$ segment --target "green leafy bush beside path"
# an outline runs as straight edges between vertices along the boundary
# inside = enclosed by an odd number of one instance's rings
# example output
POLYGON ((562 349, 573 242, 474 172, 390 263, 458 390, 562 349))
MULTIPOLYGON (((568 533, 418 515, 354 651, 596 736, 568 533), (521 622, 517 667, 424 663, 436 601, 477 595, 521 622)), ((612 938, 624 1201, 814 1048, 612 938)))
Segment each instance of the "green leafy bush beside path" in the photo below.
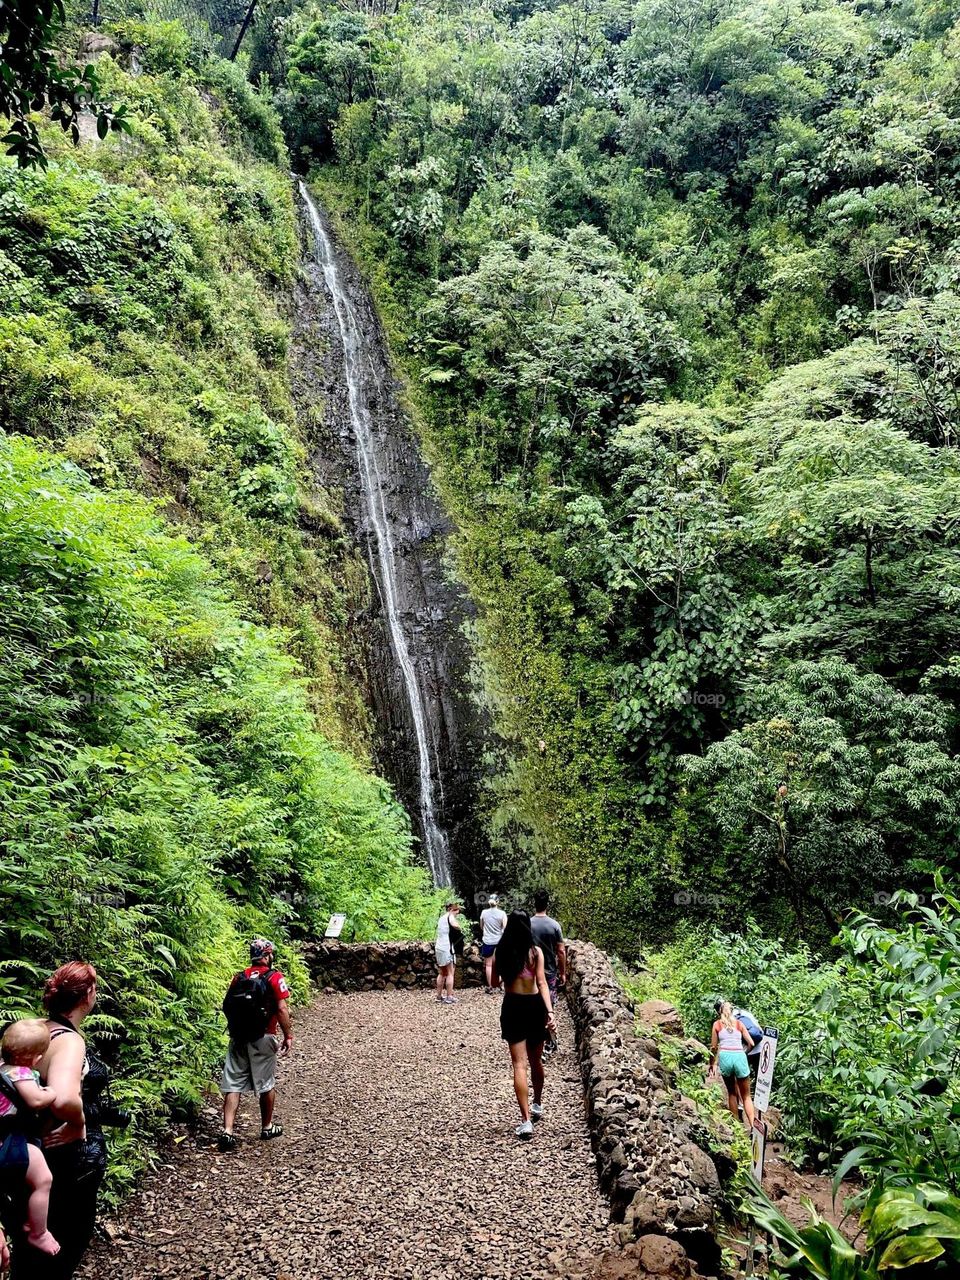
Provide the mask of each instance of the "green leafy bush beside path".
POLYGON ((95 1027, 118 1044, 123 1093, 132 1100, 141 1127, 195 1103, 223 1044, 218 1000, 252 933, 278 937, 281 961, 302 996, 307 978, 288 940, 319 931, 334 908, 349 913, 361 936, 409 936, 423 928, 426 877, 409 863, 409 827, 387 788, 319 736, 294 664, 270 631, 243 620, 204 558, 168 532, 147 505, 129 495, 99 492, 79 470, 21 440, 6 440, 0 452, 0 607, 3 659, 0 665, 0 801, 5 817, 0 884, 0 986, 4 1018, 34 1009, 40 977, 67 957, 86 956, 103 974, 102 1010, 95 1027))

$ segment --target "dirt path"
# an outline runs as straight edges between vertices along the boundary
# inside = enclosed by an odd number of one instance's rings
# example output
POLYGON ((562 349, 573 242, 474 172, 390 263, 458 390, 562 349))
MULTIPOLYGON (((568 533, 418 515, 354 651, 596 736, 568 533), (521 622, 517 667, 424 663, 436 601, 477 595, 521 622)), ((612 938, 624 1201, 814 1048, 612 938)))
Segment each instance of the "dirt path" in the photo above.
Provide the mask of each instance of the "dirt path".
POLYGON ((278 1114, 286 1135, 268 1144, 259 1140, 252 1099, 244 1099, 237 1152, 221 1156, 216 1150, 217 1112, 205 1113, 197 1139, 186 1139, 136 1196, 120 1222, 110 1225, 116 1239, 95 1246, 81 1275, 87 1280, 178 1278, 182 1280, 503 1280, 540 1280, 583 1273, 611 1242, 606 1206, 597 1189, 566 1009, 560 1011, 561 1052, 549 1066, 544 1119, 530 1143, 513 1137, 518 1118, 505 1047, 498 1037, 499 999, 468 989, 457 1006, 439 1007, 427 992, 324 996, 296 1018, 296 1056, 281 1068, 278 1114))

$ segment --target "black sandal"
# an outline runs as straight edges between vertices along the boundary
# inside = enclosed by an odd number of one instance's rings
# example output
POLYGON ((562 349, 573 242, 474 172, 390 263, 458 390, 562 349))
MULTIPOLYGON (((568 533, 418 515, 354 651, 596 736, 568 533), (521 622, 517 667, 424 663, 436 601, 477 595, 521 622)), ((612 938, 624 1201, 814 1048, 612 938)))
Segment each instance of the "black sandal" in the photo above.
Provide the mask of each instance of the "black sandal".
POLYGON ((231 1133, 224 1132, 219 1136, 218 1143, 218 1147, 221 1152, 226 1152, 234 1150, 237 1145, 237 1139, 235 1135, 231 1133))
POLYGON ((272 1139, 283 1135, 283 1127, 279 1124, 274 1122, 261 1130, 261 1140, 267 1140, 272 1139))

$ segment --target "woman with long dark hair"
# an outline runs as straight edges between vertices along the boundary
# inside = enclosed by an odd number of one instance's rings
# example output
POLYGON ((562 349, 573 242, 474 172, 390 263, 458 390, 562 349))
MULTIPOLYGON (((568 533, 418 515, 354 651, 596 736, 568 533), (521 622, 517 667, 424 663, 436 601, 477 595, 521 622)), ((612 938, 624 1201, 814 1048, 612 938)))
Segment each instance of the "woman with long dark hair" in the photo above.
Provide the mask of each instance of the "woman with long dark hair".
POLYGON ((555 1025, 549 988, 546 980, 542 950, 533 943, 529 914, 515 910, 508 918, 505 930, 494 955, 494 978, 503 982, 505 990, 500 1019, 502 1038, 508 1042, 513 1069, 514 1085, 522 1119, 516 1130, 517 1136, 524 1139, 532 1137, 534 1123, 543 1117, 542 1098, 544 1085, 543 1048, 548 1031, 553 1032, 555 1025), (533 1087, 533 1101, 531 1105, 527 1077, 528 1063, 533 1087))

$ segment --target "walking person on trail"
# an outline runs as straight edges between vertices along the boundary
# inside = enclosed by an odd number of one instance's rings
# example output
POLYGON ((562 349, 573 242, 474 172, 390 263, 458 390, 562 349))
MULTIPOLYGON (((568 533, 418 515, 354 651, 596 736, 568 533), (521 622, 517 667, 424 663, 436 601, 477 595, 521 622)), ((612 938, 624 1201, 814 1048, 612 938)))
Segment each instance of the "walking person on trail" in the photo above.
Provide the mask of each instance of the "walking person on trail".
POLYGON ((499 906, 498 896, 494 894, 488 898, 488 906, 481 914, 480 921, 482 933, 481 954, 483 958, 486 984, 486 991, 491 994, 496 992, 493 980, 494 953, 506 927, 507 915, 499 906))
MULTIPOLYGON (((751 1012, 734 1005, 732 1010, 734 1019, 742 1023, 753 1042, 753 1047, 747 1050, 747 1058, 752 1080, 756 1078, 761 1052, 763 1031, 758 1021, 751 1012)), ((715 1012, 719 1017, 723 1001, 719 998, 714 1005, 715 1012)))
POLYGON ((735 1121, 739 1122, 739 1105, 742 1104, 744 1115, 748 1126, 752 1128, 754 1120, 754 1110, 751 1096, 749 1067, 746 1050, 754 1046, 754 1040, 742 1022, 735 1017, 732 1005, 726 1001, 721 1004, 719 1019, 712 1025, 711 1056, 708 1075, 716 1069, 722 1077, 727 1091, 728 1107, 735 1121))
POLYGON ((516 911, 510 914, 503 936, 496 949, 494 960, 494 978, 503 982, 505 989, 500 1017, 501 1035, 508 1043, 513 1069, 514 1088, 521 1113, 521 1123, 516 1130, 517 1136, 525 1140, 533 1137, 533 1124, 543 1118, 542 1100, 545 1078, 542 1058, 544 1041, 555 1026, 550 990, 547 982, 542 949, 534 944, 529 914, 516 911), (533 1087, 533 1102, 530 1101, 527 1073, 528 1063, 533 1087))
POLYGON ((438 1003, 448 1005, 458 1003, 453 994, 456 957, 458 946, 462 950, 463 940, 463 932, 458 918, 461 906, 455 899, 446 904, 438 920, 435 942, 435 951, 438 974, 436 982, 436 998, 438 1003))
POLYGON ((250 942, 250 966, 234 976, 224 999, 223 1010, 227 1019, 230 1042, 223 1070, 221 1088, 224 1098, 224 1127, 218 1144, 222 1152, 236 1148, 234 1129, 242 1092, 252 1092, 258 1095, 261 1119, 261 1138, 265 1140, 282 1136, 282 1126, 273 1120, 275 1098, 277 1057, 289 1055, 293 1042, 288 1002, 290 991, 283 973, 273 967, 274 944, 263 937, 250 942))
MULTIPOLYGON (((544 888, 534 894, 535 913, 530 920, 534 942, 543 952, 545 970, 551 997, 551 1007, 556 1008, 558 993, 566 984, 566 950, 561 927, 557 921, 546 913, 550 896, 544 888)), ((545 1053, 549 1055, 557 1049, 556 1034, 550 1034, 546 1042, 545 1053)))

